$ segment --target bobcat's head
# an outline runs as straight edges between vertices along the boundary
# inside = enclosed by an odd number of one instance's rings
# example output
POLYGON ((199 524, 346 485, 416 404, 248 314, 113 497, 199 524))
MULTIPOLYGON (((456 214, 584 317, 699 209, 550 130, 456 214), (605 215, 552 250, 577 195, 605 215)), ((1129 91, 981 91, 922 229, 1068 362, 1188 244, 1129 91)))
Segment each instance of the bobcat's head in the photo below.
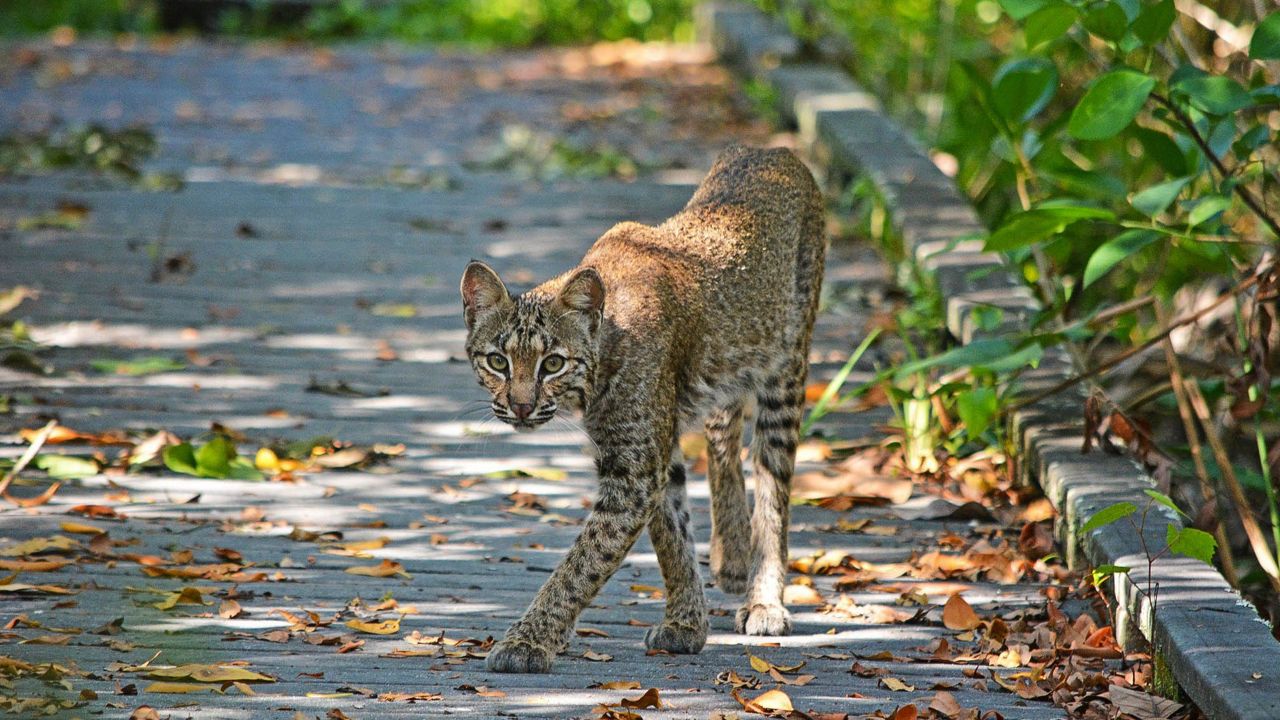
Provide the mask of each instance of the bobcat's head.
POLYGON ((466 350, 478 380, 492 395, 491 407, 496 417, 522 431, 532 430, 550 420, 560 408, 582 409, 591 395, 597 357, 597 334, 603 318, 604 287, 599 275, 591 268, 582 268, 513 298, 495 272, 483 262, 473 261, 467 266, 460 285, 467 331, 466 350))

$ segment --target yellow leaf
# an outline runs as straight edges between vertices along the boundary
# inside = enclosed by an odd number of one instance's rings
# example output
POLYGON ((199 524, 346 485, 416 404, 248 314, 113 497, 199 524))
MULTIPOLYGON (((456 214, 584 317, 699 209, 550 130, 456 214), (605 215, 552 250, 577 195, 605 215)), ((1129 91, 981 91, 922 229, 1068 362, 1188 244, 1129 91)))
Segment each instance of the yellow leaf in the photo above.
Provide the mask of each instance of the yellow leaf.
POLYGON ((783 602, 787 605, 822 605, 826 602, 815 588, 806 585, 794 584, 790 584, 784 587, 783 594, 783 602))
POLYGON ((767 672, 773 666, 769 662, 759 657, 749 654, 749 661, 752 669, 758 672, 767 672))
POLYGON ((9 557, 15 557, 53 551, 69 551, 74 549, 79 545, 75 540, 61 535, 33 538, 29 540, 0 548, 0 556, 9 557))
POLYGON ((71 562, 70 560, 60 560, 0 560, 0 570, 16 572, 28 571, 31 572, 49 572, 58 570, 71 562))
POLYGON ((155 682, 148 685, 144 688, 144 692, 175 694, 183 694, 218 690, 217 686, 190 683, 170 682, 155 682))
POLYGON ((0 592, 13 593, 31 592, 36 593, 58 594, 61 595, 76 594, 77 591, 54 585, 33 585, 22 583, 7 582, 0 585, 0 592))
POLYGON ((275 682, 276 678, 241 667, 232 665, 216 665, 187 664, 170 668, 154 668, 149 670, 146 676, 154 679, 185 680, 208 683, 235 682, 275 682))
POLYGON ((160 602, 153 604, 157 609, 166 610, 173 609, 177 604, 192 605, 211 605, 212 601, 206 601, 199 589, 188 585, 177 592, 171 592, 160 602))
POLYGON ((878 682, 887 689, 896 692, 911 692, 915 690, 915 687, 899 679, 891 677, 883 677, 878 682))
POLYGON ((394 634, 400 630, 400 619, 394 618, 383 621, 366 621, 355 619, 350 620, 345 623, 346 626, 355 630, 371 634, 384 635, 394 634))
POLYGON ((629 587, 631 591, 636 593, 645 594, 655 599, 659 599, 663 597, 663 589, 654 586, 641 584, 633 584, 629 587))
POLYGON ((254 461, 255 466, 258 470, 265 471, 275 471, 280 469, 280 461, 276 453, 270 447, 262 447, 257 451, 254 461))
POLYGON ((780 690, 774 689, 765 692, 755 698, 751 701, 754 705, 767 710, 791 712, 794 708, 788 695, 780 690))
POLYGON ((377 577, 388 577, 396 575, 409 579, 413 576, 405 571, 402 564, 393 560, 384 559, 378 565, 368 566, 355 566, 346 568, 344 572, 355 575, 377 577))
POLYGON ((636 681, 609 681, 607 682, 598 683, 591 687, 600 689, 617 690, 626 690, 639 689, 642 685, 636 681))
POLYGON ((63 532, 75 534, 82 534, 95 535, 103 533, 105 531, 95 526, 76 522, 62 522, 59 527, 63 532))
POLYGON ((331 554, 348 555, 360 555, 370 550, 379 549, 386 546, 390 541, 389 537, 383 536, 372 540, 356 541, 342 543, 326 548, 326 552, 331 554))
POLYGON ((232 686, 238 690, 242 694, 248 696, 254 696, 257 694, 252 688, 252 687, 242 682, 233 682, 232 686))

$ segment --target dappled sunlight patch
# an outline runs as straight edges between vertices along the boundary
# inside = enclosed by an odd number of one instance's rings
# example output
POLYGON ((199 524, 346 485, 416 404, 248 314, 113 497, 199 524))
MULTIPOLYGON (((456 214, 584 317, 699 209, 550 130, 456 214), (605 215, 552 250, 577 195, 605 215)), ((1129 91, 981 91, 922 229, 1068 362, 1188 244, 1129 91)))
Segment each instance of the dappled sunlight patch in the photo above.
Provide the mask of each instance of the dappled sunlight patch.
POLYGON ((110 323, 98 320, 90 321, 75 321, 31 326, 30 331, 32 340, 40 344, 58 347, 115 346, 142 349, 183 349, 208 345, 239 343, 254 339, 254 330, 214 326, 203 326, 197 332, 189 327, 178 328, 122 323, 110 323))

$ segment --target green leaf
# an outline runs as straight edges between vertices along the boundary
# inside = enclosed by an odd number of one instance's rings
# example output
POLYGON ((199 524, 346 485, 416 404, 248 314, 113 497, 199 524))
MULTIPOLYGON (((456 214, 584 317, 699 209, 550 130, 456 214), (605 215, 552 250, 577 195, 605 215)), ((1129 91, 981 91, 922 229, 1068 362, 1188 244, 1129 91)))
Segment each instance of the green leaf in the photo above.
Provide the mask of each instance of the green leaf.
POLYGON ((1015 20, 1021 20, 1025 18, 1048 4, 1048 0, 1000 0, 999 5, 1015 20))
POLYGON ((1249 56, 1254 59, 1269 60, 1280 59, 1280 12, 1274 12, 1269 15, 1255 28, 1249 48, 1249 56))
POLYGON ((1172 180, 1149 187, 1135 194, 1130 200, 1130 204, 1140 212, 1149 217, 1154 217, 1164 212, 1177 197, 1192 178, 1185 177, 1172 180))
POLYGON ((1000 338, 982 338, 944 352, 899 366, 895 374, 901 379, 918 372, 935 367, 954 368, 969 367, 999 360, 1013 352, 1014 346, 1010 341, 1000 338))
POLYGON ((1087 206, 1072 205, 1050 206, 1043 206, 1015 215, 1006 220, 987 240, 983 249, 994 252, 1004 252, 1044 241, 1063 231, 1066 227, 1080 220, 1115 220, 1115 215, 1111 211, 1087 206))
POLYGON ((974 369, 983 370, 997 374, 1015 371, 1027 367, 1036 367, 1043 356, 1043 347, 1036 343, 1030 343, 1012 353, 988 362, 973 365, 974 369))
POLYGON ((1001 338, 981 338, 962 346, 899 366, 894 373, 896 378, 901 380, 921 371, 937 367, 947 369, 967 368, 997 373, 1007 372, 1038 363, 1043 354, 1043 349, 1035 342, 1020 348, 1008 340, 1001 338))
POLYGON ((1246 159, 1251 153, 1255 152, 1270 142, 1271 132, 1270 128, 1264 124, 1259 124, 1244 133, 1233 145, 1236 154, 1242 160, 1246 159))
POLYGON ((1050 102, 1057 88, 1059 77, 1055 66, 1051 61, 1041 58, 1029 58, 1005 63, 996 71, 993 82, 992 102, 999 113, 1010 125, 1020 125, 1035 116, 1050 102))
POLYGON ((870 332, 850 356, 842 368, 830 382, 802 424, 801 431, 801 437, 806 437, 813 424, 827 413, 827 407, 837 396, 858 361, 879 335, 880 330, 876 328, 870 332))
POLYGON ((1185 93, 1192 104, 1203 111, 1216 115, 1225 115, 1253 105, 1253 98, 1243 87, 1232 78, 1200 72, 1185 73, 1176 81, 1171 84, 1171 89, 1185 93))
POLYGON ((1133 23, 1131 28, 1134 34, 1144 45, 1154 46, 1166 38, 1177 16, 1177 12, 1173 0, 1162 0, 1151 5, 1145 6, 1133 23))
POLYGON ((45 471, 49 476, 59 479, 76 479, 93 476, 99 474, 99 465, 93 459, 64 455, 42 455, 35 456, 34 463, 36 467, 45 471))
POLYGON ((125 361, 121 360, 98 359, 90 361, 91 367, 100 372, 123 375, 137 376, 181 370, 185 368, 184 364, 167 357, 154 356, 125 361))
POLYGON ((228 478, 239 480, 256 481, 263 480, 266 476, 255 467, 252 459, 242 456, 236 456, 229 462, 228 478))
POLYGON ((1167 543, 1171 552, 1198 560, 1206 564, 1212 565, 1216 547, 1216 539, 1209 533, 1193 528, 1177 528, 1171 523, 1167 529, 1167 543))
POLYGON ((1124 10, 1116 3, 1107 3, 1097 6, 1085 14, 1083 21, 1084 26, 1093 34, 1111 42, 1117 42, 1123 38, 1128 29, 1129 19, 1124 10))
POLYGON ((1142 127, 1135 127, 1131 132, 1136 136, 1142 146, 1144 154, 1153 159, 1169 174, 1175 176, 1187 175, 1190 171, 1185 153, 1170 136, 1162 132, 1142 127))
POLYGON ((1123 232, 1097 248, 1089 258, 1084 271, 1082 281, 1084 287, 1088 287, 1102 277, 1119 263, 1158 239, 1161 235, 1150 230, 1136 229, 1123 232))
POLYGON ((1104 564, 1094 568, 1091 572, 1091 581, 1094 586, 1098 586, 1107 579, 1116 574, 1126 574, 1132 569, 1126 566, 1111 564, 1104 564))
POLYGON ((1153 489, 1145 489, 1143 492, 1156 502, 1172 510, 1176 513, 1188 518, 1191 517, 1177 507, 1170 497, 1153 489))
POLYGON ((1061 38, 1074 24, 1077 18, 1077 13, 1076 9, 1062 2, 1052 2, 1037 10, 1025 19, 1024 26, 1024 33, 1027 49, 1032 50, 1061 38))
POLYGON ((965 425, 970 439, 976 439, 982 435, 995 417, 998 410, 998 398, 995 389, 990 387, 976 387, 956 395, 956 410, 961 420, 965 425))
POLYGON ((1198 200, 1188 214, 1188 223, 1190 227, 1195 227, 1211 219, 1231 206, 1232 202, 1231 198, 1223 196, 1209 196, 1198 200))
POLYGON ((1093 82, 1073 111, 1068 124, 1068 132, 1074 137, 1084 140, 1098 140, 1110 138, 1122 131, 1131 123, 1143 106, 1156 83, 1156 79, 1130 69, 1110 71, 1093 82))
POLYGON ((1098 528, 1108 525, 1137 512, 1137 506, 1130 502, 1124 501, 1109 506, 1092 515, 1080 530, 1080 535, 1085 535, 1098 528))
POLYGON ((234 445, 225 437, 221 435, 216 435, 207 443, 199 448, 195 454, 196 466, 200 477, 225 478, 230 475, 230 462, 236 456, 234 445))
POLYGON ((193 476, 199 475, 194 448, 189 442, 175 445, 170 445, 163 450, 163 461, 166 467, 172 471, 193 476))

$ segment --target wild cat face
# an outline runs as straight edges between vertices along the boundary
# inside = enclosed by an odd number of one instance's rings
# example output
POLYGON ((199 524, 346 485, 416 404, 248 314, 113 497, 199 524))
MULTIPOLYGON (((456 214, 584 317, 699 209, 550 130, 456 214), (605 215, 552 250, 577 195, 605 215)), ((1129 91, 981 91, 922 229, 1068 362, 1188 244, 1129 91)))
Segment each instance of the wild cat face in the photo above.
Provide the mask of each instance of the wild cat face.
POLYGON ((492 394, 491 407, 496 417, 522 431, 530 431, 551 419, 560 408, 582 409, 590 396, 596 360, 596 337, 603 314, 604 289, 600 277, 593 269, 581 269, 513 299, 495 272, 482 262, 472 261, 463 274, 461 290, 468 335, 465 347, 478 381, 492 394))

